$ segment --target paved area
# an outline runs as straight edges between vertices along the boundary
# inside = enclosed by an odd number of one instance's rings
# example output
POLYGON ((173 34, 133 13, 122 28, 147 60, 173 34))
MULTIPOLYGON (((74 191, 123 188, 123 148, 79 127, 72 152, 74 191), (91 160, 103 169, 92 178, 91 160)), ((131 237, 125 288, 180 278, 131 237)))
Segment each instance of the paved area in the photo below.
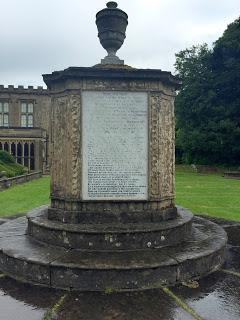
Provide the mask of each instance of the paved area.
POLYGON ((59 320, 146 320, 155 320, 159 319, 164 320, 199 320, 203 319, 210 320, 240 320, 240 246, 228 246, 227 255, 227 262, 221 270, 197 282, 188 283, 172 288, 166 288, 139 292, 123 293, 110 292, 100 293, 87 293, 67 292, 54 290, 23 284, 7 277, 3 274, 0 275, 0 320, 48 320, 52 319, 59 320))
MULTIPOLYGON (((240 320, 240 314, 240 231, 239 224, 234 226, 230 223, 228 227, 230 228, 228 233, 231 245, 228 245, 226 255, 226 262, 222 269, 215 273, 196 282, 185 283, 179 286, 139 292, 123 293, 118 293, 109 291, 104 293, 85 293, 69 292, 32 286, 15 281, 0 273, 0 320, 217 320, 240 320)), ((221 224, 226 222, 216 221, 221 224)))

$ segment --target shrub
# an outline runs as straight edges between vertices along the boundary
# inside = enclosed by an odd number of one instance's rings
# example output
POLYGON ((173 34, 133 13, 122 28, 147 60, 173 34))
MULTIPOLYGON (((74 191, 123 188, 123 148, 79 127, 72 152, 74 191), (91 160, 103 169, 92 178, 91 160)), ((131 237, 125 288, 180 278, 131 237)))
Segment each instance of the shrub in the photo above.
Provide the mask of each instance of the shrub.
POLYGON ((16 163, 14 157, 7 152, 2 150, 0 150, 0 172, 4 171, 5 172, 7 177, 12 177, 16 176, 21 175, 27 172, 27 168, 26 168, 20 164, 16 163))
POLYGON ((2 161, 4 163, 15 163, 15 161, 12 155, 10 154, 6 151, 0 150, 0 161, 2 161))

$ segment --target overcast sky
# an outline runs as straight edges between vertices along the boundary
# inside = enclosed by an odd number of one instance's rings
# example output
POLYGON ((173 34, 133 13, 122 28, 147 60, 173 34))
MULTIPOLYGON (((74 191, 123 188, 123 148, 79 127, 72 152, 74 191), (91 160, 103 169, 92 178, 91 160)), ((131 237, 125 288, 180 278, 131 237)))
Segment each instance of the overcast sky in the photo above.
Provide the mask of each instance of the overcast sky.
MULTIPOLYGON (((70 66, 92 66, 98 63, 107 54, 101 46, 97 37, 97 29, 95 23, 95 14, 104 7, 107 1, 95 0, 0 0, 1 6, 0 33, 0 84, 29 85, 43 85, 42 74, 64 69, 70 66)), ((240 0, 118 0, 119 8, 125 11, 129 17, 129 24, 127 30, 127 37, 122 47, 118 52, 118 56, 131 66, 141 68, 155 68, 174 72, 175 53, 188 47, 206 42, 210 45, 221 36, 227 25, 236 19, 240 13, 240 0)))

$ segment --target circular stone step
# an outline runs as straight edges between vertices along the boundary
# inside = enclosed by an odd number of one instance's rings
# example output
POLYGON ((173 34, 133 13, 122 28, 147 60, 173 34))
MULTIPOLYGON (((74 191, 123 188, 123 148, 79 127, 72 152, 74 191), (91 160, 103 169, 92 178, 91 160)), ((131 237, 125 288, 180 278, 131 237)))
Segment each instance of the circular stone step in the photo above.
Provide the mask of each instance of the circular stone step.
POLYGON ((133 251, 100 251, 72 250, 48 245, 35 240, 26 234, 27 220, 22 218, 0 225, 0 270, 10 276, 21 281, 56 288, 86 291, 123 290, 136 290, 154 288, 178 283, 187 280, 201 277, 218 269, 224 261, 224 254, 227 238, 225 231, 220 226, 201 218, 194 218, 192 238, 178 246, 155 249, 149 249, 133 251))
POLYGON ((96 224, 67 224, 47 219, 47 206, 32 210, 28 215, 28 233, 35 239, 53 245, 67 248, 91 250, 134 250, 150 248, 158 248, 175 245, 185 240, 191 235, 193 214, 187 210, 182 208, 178 208, 178 218, 172 220, 149 223, 134 223, 96 224))

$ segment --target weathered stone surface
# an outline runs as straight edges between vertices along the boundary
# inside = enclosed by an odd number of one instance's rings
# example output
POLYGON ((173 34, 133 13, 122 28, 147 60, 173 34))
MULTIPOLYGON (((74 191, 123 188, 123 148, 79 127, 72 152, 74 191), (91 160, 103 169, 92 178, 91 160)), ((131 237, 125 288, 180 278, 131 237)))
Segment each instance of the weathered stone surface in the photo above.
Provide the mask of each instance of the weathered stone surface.
MULTIPOLYGON (((0 261, 0 269, 12 277, 19 279, 26 282, 31 282, 43 285, 66 289, 87 290, 93 291, 104 290, 108 288, 120 290, 130 290, 143 289, 157 287, 164 285, 173 285, 184 280, 200 277, 219 268, 223 262, 223 256, 226 243, 226 235, 222 228, 214 224, 203 219, 197 219, 194 228, 195 229, 193 238, 185 242, 184 246, 180 245, 171 248, 167 248, 124 251, 111 250, 106 252, 99 251, 75 250, 66 250, 34 241, 28 235, 14 235, 1 238, 0 244, 1 248, 0 261)), ((18 219, 5 224, 13 229, 14 225, 18 224, 18 219)), ((21 229, 23 230, 27 225, 22 224, 21 229)))
MULTIPOLYGON (((44 82, 46 83, 49 88, 53 91, 57 88, 65 89, 65 86, 70 86, 72 89, 76 87, 72 87, 73 83, 67 83, 66 79, 72 79, 78 82, 85 80, 94 81, 95 84, 99 82, 102 83, 101 90, 105 83, 109 83, 110 88, 117 83, 121 84, 122 86, 125 85, 125 89, 129 89, 129 85, 128 80, 131 80, 131 83, 136 83, 142 81, 140 86, 141 90, 147 86, 147 88, 152 87, 155 89, 154 82, 157 82, 173 88, 172 92, 174 92, 176 88, 179 88, 181 84, 180 80, 172 75, 171 72, 164 71, 157 69, 145 69, 127 68, 127 69, 123 67, 113 68, 108 67, 104 68, 82 67, 70 67, 62 71, 56 71, 51 74, 47 74, 43 75, 44 82), (60 86, 60 82, 62 82, 63 86, 60 86)), ((88 83, 83 84, 86 86, 88 83)))
POLYGON ((8 221, 8 220, 4 218, 0 218, 0 225, 1 225, 8 221))
POLYGON ((64 223, 120 223, 118 222, 127 223, 152 222, 157 222, 175 219, 177 216, 177 211, 172 200, 168 199, 157 201, 129 201, 119 202, 115 201, 106 203, 97 201, 88 201, 80 202, 82 201, 61 200, 54 198, 51 206, 48 210, 48 219, 53 220, 60 221, 64 223))
POLYGON ((209 216, 205 214, 206 215, 198 215, 201 217, 208 219, 208 220, 213 222, 222 226, 226 232, 228 236, 228 244, 230 244, 234 246, 239 246, 240 244, 240 222, 238 221, 228 220, 223 218, 213 217, 209 216))
POLYGON ((1 239, 0 265, 0 268, 2 272, 15 278, 22 281, 34 283, 36 284, 50 286, 50 269, 49 264, 63 253, 65 249, 56 248, 48 246, 42 244, 32 240, 29 236, 26 235, 22 236, 16 236, 8 237, 5 239, 1 239))
POLYGON ((69 268, 69 265, 64 268, 60 266, 52 266, 52 272, 51 276, 52 282, 52 286, 57 288, 66 289, 66 281, 67 283, 67 287, 73 290, 90 291, 104 291, 108 288, 115 290, 136 290, 147 289, 155 287, 160 287, 167 284, 175 284, 177 268, 172 265, 159 267, 151 270, 146 269, 116 270, 87 270, 76 268, 69 268))
POLYGON ((112 200, 116 201, 127 200, 148 200, 148 94, 144 92, 106 91, 82 91, 82 151, 83 155, 82 178, 82 196, 83 200, 112 200))
POLYGON ((118 8, 116 7, 118 6, 116 2, 111 1, 107 3, 107 8, 100 11, 96 14, 96 23, 98 30, 98 35, 100 42, 104 49, 106 49, 109 55, 103 59, 101 63, 104 64, 124 64, 124 61, 120 60, 116 55, 117 50, 119 50, 123 43, 125 38, 125 33, 128 22, 128 17, 126 13, 118 8))
POLYGON ((169 255, 174 257, 179 263, 178 276, 182 281, 192 278, 197 278, 201 277, 202 271, 208 265, 209 273, 217 270, 224 262, 225 247, 227 242, 227 236, 225 231, 221 227, 210 222, 206 223, 204 219, 194 217, 193 233, 187 242, 180 245, 176 247, 168 248, 167 250, 169 255), (213 237, 216 240, 212 241, 213 237))
POLYGON ((229 245, 225 256, 225 260, 226 260, 224 265, 224 269, 230 270, 235 272, 236 270, 239 274, 239 278, 240 276, 240 245, 235 245, 233 246, 229 245))
POLYGON ((150 157, 149 161, 150 167, 149 180, 150 178, 149 195, 151 200, 158 200, 166 198, 173 197, 175 192, 174 179, 175 173, 174 156, 175 150, 174 137, 175 133, 174 122, 174 107, 172 98, 162 93, 152 93, 150 97, 150 157))
POLYGON ((80 131, 81 125, 81 95, 72 94, 71 95, 54 97, 52 101, 52 118, 54 122, 52 126, 52 138, 53 142, 52 157, 51 186, 51 190, 56 196, 63 197, 79 198, 81 194, 81 136, 80 131), (64 153, 66 156, 62 157, 64 153))
MULTIPOLYGON (((173 77, 170 73, 157 70, 122 68, 70 68, 60 72, 56 72, 51 75, 45 75, 44 79, 51 89, 52 99, 52 117, 54 121, 52 125, 52 165, 51 204, 48 219, 71 223, 87 223, 86 218, 90 221, 102 223, 113 221, 130 222, 151 220, 158 221, 174 218, 174 196, 175 192, 174 181, 174 107, 175 88, 179 85, 179 80, 173 77), (107 94, 112 95, 124 94, 129 96, 134 95, 147 95, 147 112, 145 123, 148 123, 148 141, 144 141, 147 154, 146 166, 148 170, 148 176, 145 182, 138 185, 146 185, 145 201, 136 201, 130 197, 121 202, 111 201, 96 201, 102 198, 94 198, 94 202, 87 199, 82 187, 87 184, 85 171, 83 167, 83 160, 87 153, 82 149, 86 139, 83 136, 86 123, 83 118, 84 114, 84 109, 83 105, 84 99, 89 92, 101 95, 107 94)), ((146 170, 140 174, 146 175, 146 170)), ((119 149, 122 143, 118 143, 119 149)))
POLYGON ((35 209, 35 214, 28 215, 29 220, 28 229, 29 234, 37 240, 51 244, 68 248, 76 248, 90 250, 134 250, 148 248, 157 248, 177 244, 183 241, 191 235, 192 229, 192 215, 189 211, 179 208, 179 217, 176 219, 154 223, 137 223, 93 224, 66 224, 48 220, 45 213, 47 211, 40 209, 41 215, 35 209))
POLYGON ((15 220, 15 223, 12 223, 12 221, 5 222, 5 223, 1 225, 0 232, 0 241, 2 241, 2 238, 6 238, 14 236, 22 236, 26 234, 27 234, 27 227, 26 222, 26 218, 25 216, 15 220))
MULTIPOLYGON (((15 320, 24 319, 38 320, 44 318, 44 312, 53 319, 62 320, 98 320, 107 319, 130 320, 193 320, 199 316, 199 318, 210 320, 234 320, 239 319, 240 315, 239 295, 240 279, 237 274, 230 274, 220 270, 197 281, 199 286, 194 288, 183 285, 178 285, 165 291, 159 289, 129 292, 116 292, 110 288, 106 288, 106 292, 63 292, 60 290, 55 290, 23 284, 7 277, 0 277, 0 306, 2 319, 7 320, 15 320), (175 300, 170 294, 173 292, 179 300, 175 300), (188 307, 186 312, 181 303, 188 307), (192 316, 193 312, 195 312, 195 317, 192 316)), ((235 270, 239 269, 239 249, 238 252, 232 251, 231 256, 228 256, 228 264, 223 266, 225 270, 229 264, 235 270)))

